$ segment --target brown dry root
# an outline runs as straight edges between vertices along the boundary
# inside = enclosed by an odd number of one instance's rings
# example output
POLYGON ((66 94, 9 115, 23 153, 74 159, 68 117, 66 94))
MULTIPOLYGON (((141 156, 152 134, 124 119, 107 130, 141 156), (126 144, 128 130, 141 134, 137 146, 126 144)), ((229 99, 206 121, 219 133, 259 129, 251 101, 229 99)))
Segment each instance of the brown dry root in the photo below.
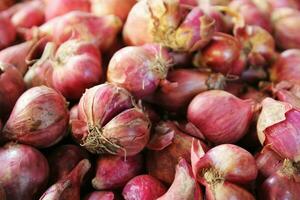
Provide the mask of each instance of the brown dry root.
POLYGON ((119 143, 118 139, 114 138, 108 138, 104 136, 102 130, 97 126, 95 126, 89 125, 89 132, 88 136, 84 139, 81 145, 86 148, 86 149, 92 153, 99 154, 109 153, 110 154, 117 155, 120 150, 124 151, 125 158, 126 156, 126 149, 119 145, 119 143))
POLYGON ((171 67, 173 63, 172 60, 164 60, 162 53, 163 50, 161 49, 164 48, 160 45, 159 53, 156 55, 154 60, 151 64, 152 68, 150 69, 156 74, 157 74, 160 79, 163 80, 165 79, 168 73, 169 68, 171 67))
POLYGON ((283 174, 291 178, 292 177, 299 176, 300 174, 300 163, 298 162, 293 162, 292 160, 286 159, 285 159, 283 163, 283 165, 280 171, 283 174))
POLYGON ((212 187, 212 191, 215 197, 215 193, 214 188, 219 184, 223 184, 225 180, 224 177, 221 172, 214 168, 207 168, 202 170, 201 175, 205 180, 207 183, 208 184, 212 187))
POLYGON ((207 78, 206 84, 209 90, 215 89, 219 89, 223 90, 226 85, 226 77, 225 77, 220 73, 214 74, 216 73, 211 73, 213 74, 209 75, 208 80, 207 78))

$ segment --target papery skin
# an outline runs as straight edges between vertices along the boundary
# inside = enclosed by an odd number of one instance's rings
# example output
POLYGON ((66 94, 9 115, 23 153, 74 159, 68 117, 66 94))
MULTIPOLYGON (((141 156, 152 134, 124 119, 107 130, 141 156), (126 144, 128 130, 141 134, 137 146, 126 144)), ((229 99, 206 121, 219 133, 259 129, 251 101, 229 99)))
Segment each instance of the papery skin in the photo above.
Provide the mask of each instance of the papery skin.
POLYGON ((159 181, 153 177, 149 175, 140 175, 135 177, 128 182, 123 189, 122 194, 125 200, 133 200, 137 199, 150 200, 156 199, 161 196, 166 192, 166 187, 159 181))
POLYGON ((298 49, 291 49, 284 51, 280 54, 278 59, 271 67, 270 71, 271 71, 270 75, 270 79, 274 82, 279 82, 284 80, 289 81, 296 84, 300 84, 299 76, 300 74, 300 64, 299 66, 300 60, 300 50, 298 49))
POLYGON ((142 154, 138 154, 134 156, 122 157, 110 155, 101 156, 97 159, 96 174, 92 181, 93 187, 98 190, 109 190, 123 187, 130 179, 136 176, 142 172, 143 163, 143 159, 142 154))
POLYGON ((2 169, 0 172, 0 179, 1 185, 5 191, 6 197, 7 199, 22 200, 29 200, 36 199, 40 194, 46 186, 49 173, 49 169, 48 164, 46 159, 39 151, 34 148, 30 146, 19 144, 9 143, 4 146, 0 148, 0 158, 2 169))
POLYGON ((104 0, 92 0, 91 3, 91 12, 98 16, 100 16, 112 14, 118 16, 124 23, 126 19, 129 12, 135 3, 137 3, 137 1, 135 0, 112 0, 108 1, 104 0))
POLYGON ((78 104, 74 105, 70 110, 70 125, 72 121, 73 120, 77 120, 78 118, 78 104))
POLYGON ((176 51, 187 51, 191 52, 201 48, 208 43, 214 32, 215 26, 214 20, 210 17, 204 14, 202 10, 198 7, 194 7, 186 16, 182 15, 179 2, 178 0, 173 1, 167 0, 157 0, 153 1, 147 0, 142 0, 135 4, 129 13, 128 17, 123 30, 123 35, 125 42, 129 45, 143 45, 143 44, 156 42, 171 48, 176 51))
POLYGON ((113 84, 106 83, 88 89, 81 98, 78 109, 78 120, 73 120, 72 127, 73 136, 75 140, 85 147, 88 150, 93 153, 108 153, 121 156, 128 156, 137 154, 144 148, 149 139, 150 125, 150 121, 144 112, 139 108, 134 106, 134 102, 132 97, 128 91, 113 84))
POLYGON ((246 63, 245 56, 242 51, 242 44, 234 37, 228 34, 218 32, 213 36, 211 41, 200 51, 195 55, 193 62, 195 66, 209 68, 216 72, 219 72, 225 75, 230 74, 237 75, 241 75, 241 74, 245 68, 246 63))
POLYGON ((202 192, 197 182, 194 178, 191 167, 184 159, 180 159, 177 166, 176 167, 176 171, 175 178, 172 184, 166 193, 162 196, 157 199, 160 200, 170 200, 168 199, 177 200, 187 199, 194 200, 199 200, 203 199, 202 194, 202 192))
POLYGON ((188 105, 194 96, 201 92, 208 90, 215 89, 223 89, 226 83, 225 77, 221 74, 206 72, 202 72, 197 70, 185 69, 176 69, 170 71, 166 79, 161 85, 159 89, 154 93, 153 97, 150 97, 150 101, 155 104, 155 103, 161 106, 170 111, 176 112, 181 111, 185 112, 188 105), (172 102, 172 104, 169 103, 172 102))
POLYGON ((69 144, 67 145, 62 145, 57 147, 47 155, 47 159, 49 163, 50 169, 49 183, 52 184, 60 180, 65 178, 80 161, 84 159, 88 159, 89 157, 88 153, 82 148, 78 146, 69 144))
POLYGON ((298 35, 298 33, 300 29, 300 21, 299 23, 300 15, 300 11, 290 8, 282 8, 275 10, 272 14, 272 22, 274 29, 274 36, 277 46, 284 50, 289 49, 296 48, 300 48, 300 39, 298 35))
POLYGON ((78 10, 88 12, 90 11, 90 2, 87 0, 50 0, 52 1, 47 1, 45 7, 45 16, 47 21, 58 16, 64 15, 65 14, 71 11, 78 10))
MULTIPOLYGON (((174 122, 168 121, 162 121, 155 127, 155 131, 147 146, 148 150, 147 155, 147 169, 149 174, 157 178, 165 183, 170 184, 173 182, 175 175, 175 169, 178 162, 180 158, 184 158, 190 164, 190 151, 192 143, 193 138, 180 130, 179 129, 174 122)), ((206 148, 205 144, 201 143, 205 148, 206 148)))
POLYGON ((115 198, 115 196, 113 192, 107 191, 96 191, 91 193, 90 193, 83 199, 86 200, 114 200, 115 198))
POLYGON ((7 18, 1 15, 0 16, 0 28, 1 26, 0 33, 0 50, 5 48, 12 44, 15 41, 16 37, 16 30, 11 21, 7 18), (3 28, 4 27, 6 28, 3 28))
POLYGON ((1 109, 0 114, 0 118, 7 118, 12 110, 17 100, 22 94, 25 90, 25 84, 22 77, 21 73, 12 65, 10 64, 4 63, 0 60, 0 107, 1 109))
POLYGON ((5 140, 13 140, 40 148, 50 147, 60 141, 65 135, 69 118, 69 113, 67 108, 67 104, 63 96, 58 93, 54 90, 45 86, 38 86, 30 89, 23 93, 17 101, 11 114, 3 129, 3 132, 1 138, 5 140))
POLYGON ((219 90, 211 90, 199 94, 193 99, 189 105, 187 113, 187 117, 189 121, 195 125, 203 134, 208 140, 216 144, 229 143, 233 143, 239 140, 245 135, 247 130, 249 126, 254 113, 253 100, 242 100, 227 92, 219 90))
POLYGON ((64 178, 60 180, 48 188, 45 192, 40 198, 40 200, 67 200, 71 199, 76 200, 80 200, 80 186, 82 182, 84 177, 90 168, 91 166, 90 162, 86 159, 80 161, 72 171, 64 178))
POLYGON ((142 98, 153 93, 157 88, 162 80, 166 78, 170 64, 172 60, 166 48, 156 44, 148 44, 141 46, 133 46, 125 47, 116 52, 111 59, 109 63, 107 74, 107 80, 120 86, 126 89, 133 94, 136 98, 142 98))

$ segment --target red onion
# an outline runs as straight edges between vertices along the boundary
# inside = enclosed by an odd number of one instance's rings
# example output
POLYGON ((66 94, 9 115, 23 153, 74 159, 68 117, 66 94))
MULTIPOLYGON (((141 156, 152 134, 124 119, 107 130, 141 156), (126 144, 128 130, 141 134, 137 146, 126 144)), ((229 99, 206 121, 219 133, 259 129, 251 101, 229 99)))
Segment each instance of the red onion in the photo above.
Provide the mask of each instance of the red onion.
POLYGON ((290 104, 295 108, 300 109, 300 98, 299 93, 297 93, 293 90, 297 87, 299 87, 299 85, 293 84, 289 82, 285 83, 288 85, 284 86, 285 82, 286 81, 281 81, 283 82, 278 83, 273 90, 273 92, 277 99, 280 101, 286 102, 290 104))
POLYGON ((0 105, 1 109, 0 114, 0 118, 5 118, 9 115, 15 104, 17 100, 25 90, 25 85, 22 77, 20 73, 14 66, 9 64, 3 63, 0 60, 0 105))
POLYGON ((135 0, 112 0, 108 1, 104 0, 91 0, 91 12, 98 16, 102 16, 112 14, 118 16, 124 23, 126 19, 129 12, 133 6, 137 1, 135 0))
POLYGON ((237 12, 238 12, 244 17, 246 24, 251 25, 256 25, 261 27, 270 32, 272 31, 271 24, 270 19, 269 21, 269 16, 265 15, 256 5, 255 3, 254 3, 250 0, 234 0, 230 2, 229 7, 237 12))
POLYGON ((255 160, 251 154, 242 148, 235 145, 229 144, 225 144, 217 146, 211 149, 205 154, 199 142, 193 141, 191 156, 192 165, 194 174, 199 181, 206 187, 206 199, 222 199, 221 197, 228 199, 255 199, 252 195, 244 189, 235 184, 244 184, 249 182, 255 180, 257 173, 257 169, 256 165, 255 160))
POLYGON ((61 45, 56 51, 54 56, 55 44, 51 43, 48 43, 41 59, 37 61, 35 65, 31 67, 25 76, 25 80, 28 87, 38 86, 44 83, 54 88, 60 92, 68 99, 79 99, 86 89, 98 84, 101 80, 102 73, 101 58, 99 51, 96 46, 88 42, 77 40, 69 40, 61 45))
POLYGON ((296 0, 267 0, 267 2, 271 5, 274 10, 280 8, 287 7, 297 9, 299 10, 300 8, 300 3, 296 0))
POLYGON ((91 166, 90 162, 86 159, 80 161, 72 171, 64 178, 60 180, 56 183, 49 187, 45 193, 40 197, 40 200, 66 200, 64 199, 80 200, 80 186, 83 179, 86 174, 90 168, 91 166))
POLYGON ((156 44, 149 44, 142 46, 131 46, 123 48, 116 52, 111 59, 108 67, 107 76, 108 81, 116 84, 126 89, 133 94, 136 98, 142 98, 153 93, 156 89, 162 80, 166 78, 168 71, 170 65, 172 61, 167 49, 156 44))
POLYGON ((45 86, 41 86, 32 88, 23 93, 17 101, 11 114, 3 129, 2 139, 7 140, 14 140, 26 144, 41 148, 49 147, 60 141, 64 136, 66 131, 69 118, 69 113, 67 108, 67 104, 63 96, 58 93, 54 90, 45 86))
POLYGON ((105 191, 96 191, 94 192, 93 192, 87 195, 84 199, 85 200, 115 200, 115 196, 113 192, 105 191))
POLYGON ((47 157, 49 163, 50 169, 50 178, 49 183, 54 183, 66 177, 79 162, 84 159, 88 159, 89 157, 88 153, 83 149, 75 145, 62 145, 57 147, 50 152, 47 157))
POLYGON ((33 47, 35 45, 35 41, 28 41, 26 42, 11 46, 0 51, 0 62, 10 63, 11 64, 18 69, 21 74, 24 75, 27 70, 28 67, 26 62, 26 58, 30 51, 33 47))
POLYGON ((125 157, 127 158, 112 155, 100 156, 97 160, 96 174, 92 182, 93 187, 98 190, 102 190, 113 189, 122 187, 132 178, 136 176, 141 173, 143 165, 143 158, 141 154, 138 154, 134 156, 125 157))
POLYGON ((246 84, 240 80, 235 80, 237 81, 227 81, 224 89, 225 91, 230 93, 238 97, 244 93, 245 92, 246 84))
POLYGON ((73 120, 77 120, 78 118, 78 104, 74 105, 70 110, 70 125, 72 121, 73 120))
POLYGON ((16 200, 29 200, 36 199, 42 191, 46 185, 49 172, 49 169, 47 161, 43 155, 36 149, 26 145, 9 143, 0 148, 0 161, 2 167, 0 171, 0 181, 2 186, 5 191, 6 197, 9 200, 11 199, 16 200))
POLYGON ((195 96, 201 92, 208 90, 215 89, 223 89, 225 84, 225 77, 221 74, 212 73, 206 72, 202 72, 197 70, 185 69, 176 69, 169 72, 165 82, 163 81, 159 90, 154 93, 153 97, 150 98, 150 101, 159 105, 168 110, 176 112, 181 111, 185 111, 189 103, 193 98, 195 96), (172 102, 172 104, 169 103, 172 102))
POLYGON ((107 83, 99 85, 87 90, 83 95, 80 100, 78 108, 78 120, 73 120, 72 127, 73 137, 83 146, 92 153, 108 153, 120 156, 129 156, 137 154, 144 148, 147 143, 149 138, 150 126, 149 120, 142 110, 134 105, 131 95, 124 89, 112 84, 107 83))
POLYGON ((245 134, 249 126, 254 113, 254 105, 252 100, 242 100, 231 94, 224 91, 218 90, 211 90, 199 94, 192 100, 188 108, 187 116, 188 120, 196 126, 203 134, 208 140, 216 144, 227 143, 233 143, 237 141, 242 138, 245 134))
POLYGON ((11 6, 15 3, 15 0, 2 0, 0 3, 0 11, 1 11, 5 10, 11 6))
POLYGON ((121 28, 122 22, 118 17, 111 15, 104 16, 98 17, 90 13, 79 11, 72 11, 62 16, 56 17, 39 27, 38 29, 34 28, 29 30, 25 32, 25 37, 28 39, 36 37, 41 37, 45 35, 51 36, 55 43, 60 44, 70 39, 78 39, 93 43, 102 50, 106 50, 110 48, 113 43, 115 39, 117 34, 121 28))
POLYGON ((163 184, 153 177, 149 175, 139 175, 130 180, 125 186, 123 190, 122 194, 125 200, 137 200, 135 199, 151 200, 156 199, 161 196, 166 192, 166 188, 163 184))
POLYGON ((45 9, 45 13, 46 19, 47 21, 53 18, 58 16, 63 15, 71 11, 78 10, 82 11, 89 12, 90 8, 90 2, 87 0, 50 0, 52 1, 47 1, 45 9))
POLYGON ((10 45, 15 41, 16 37, 16 30, 15 28, 9 19, 1 15, 0 16, 0 27, 3 27, 0 30, 0 50, 4 48, 9 46, 10 45), (4 27, 6 28, 3 28, 4 27))
POLYGON ((289 104, 285 104, 282 102, 276 101, 270 98, 266 98, 262 103, 262 111, 258 120, 257 129, 261 131, 257 133, 263 145, 267 145, 273 150, 280 156, 294 161, 296 162, 300 161, 300 110, 295 109, 289 104))
POLYGON ((194 65, 201 67, 207 67, 211 69, 216 72, 220 72, 225 75, 229 74, 240 75, 244 69, 246 60, 245 56, 242 51, 242 45, 237 39, 232 36, 228 34, 217 32, 212 38, 212 39, 207 46, 203 48, 203 50, 197 53, 194 58, 194 65))
POLYGON ((276 43, 280 48, 285 49, 296 48, 300 48, 300 39, 298 35, 298 34, 300 30, 300 22, 299 24, 300 16, 300 11, 290 8, 282 8, 275 10, 272 14, 272 21, 274 29, 274 36, 276 43))
POLYGON ((24 3, 22 7, 19 9, 12 15, 11 20, 14 25, 19 28, 29 28, 43 24, 45 20, 44 11, 44 3, 41 1, 35 1, 37 0, 26 3, 24 3))
POLYGON ((211 38, 215 28, 214 20, 210 17, 204 14, 204 13, 199 7, 195 7, 186 15, 182 14, 182 9, 178 0, 174 1, 166 0, 158 0, 154 1, 150 0, 142 0, 135 4, 129 13, 128 17, 123 30, 123 36, 127 44, 132 45, 141 45, 154 42, 163 44, 163 45, 171 48, 176 51, 194 51, 202 47, 208 43, 211 38))
MULTIPOLYGON (((150 141, 147 146, 149 150, 147 154, 147 169, 150 175, 170 185, 173 181, 175 176, 175 169, 179 159, 184 158, 188 162, 190 162, 190 152, 192 141, 194 137, 189 136, 180 130, 179 129, 174 122, 168 121, 162 121, 155 127, 155 131, 150 141)), ((202 143, 203 147, 207 148, 204 143, 202 143)))
POLYGON ((259 104, 260 103, 267 97, 268 97, 268 94, 266 92, 259 90, 256 89, 252 87, 247 87, 246 90, 246 92, 240 95, 239 94, 239 98, 243 99, 244 100, 251 99, 255 101, 255 102, 259 104))
POLYGON ((270 77, 273 82, 279 82, 283 80, 287 80, 291 82, 296 84, 300 84, 299 78, 300 74, 300 64, 299 66, 300 60, 300 50, 298 49, 288 49, 290 50, 283 51, 280 55, 278 59, 272 66, 271 73, 271 77, 270 77))
POLYGON ((175 200, 192 199, 196 200, 203 199, 202 194, 202 192, 197 182, 194 178, 191 167, 184 159, 180 159, 178 164, 176 167, 176 171, 175 178, 172 184, 168 190, 165 194, 158 198, 158 200, 171 200, 169 199, 175 200))

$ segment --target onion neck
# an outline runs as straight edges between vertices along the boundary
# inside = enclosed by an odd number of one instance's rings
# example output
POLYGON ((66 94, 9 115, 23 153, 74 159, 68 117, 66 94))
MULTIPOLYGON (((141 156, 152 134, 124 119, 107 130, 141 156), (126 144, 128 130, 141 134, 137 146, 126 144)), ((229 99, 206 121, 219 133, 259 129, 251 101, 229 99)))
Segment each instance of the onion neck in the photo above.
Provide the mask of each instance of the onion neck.
POLYGON ((205 180, 206 183, 214 187, 215 185, 223 183, 225 181, 224 178, 224 177, 220 171, 214 168, 207 168, 202 170, 201 175, 205 180))

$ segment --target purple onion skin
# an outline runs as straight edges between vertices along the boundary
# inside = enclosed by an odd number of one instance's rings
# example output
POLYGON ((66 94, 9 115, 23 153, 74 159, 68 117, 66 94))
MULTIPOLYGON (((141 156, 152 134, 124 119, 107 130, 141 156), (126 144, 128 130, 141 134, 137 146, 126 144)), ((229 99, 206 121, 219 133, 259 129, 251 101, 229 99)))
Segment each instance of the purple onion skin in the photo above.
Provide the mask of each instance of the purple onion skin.
POLYGON ((4 190, 5 190, 6 198, 10 200, 32 200, 37 198, 45 187, 46 186, 49 173, 49 168, 48 163, 46 159, 39 151, 32 147, 25 145, 19 144, 9 143, 0 148, 0 161, 1 165, 0 174, 0 181, 4 190))

